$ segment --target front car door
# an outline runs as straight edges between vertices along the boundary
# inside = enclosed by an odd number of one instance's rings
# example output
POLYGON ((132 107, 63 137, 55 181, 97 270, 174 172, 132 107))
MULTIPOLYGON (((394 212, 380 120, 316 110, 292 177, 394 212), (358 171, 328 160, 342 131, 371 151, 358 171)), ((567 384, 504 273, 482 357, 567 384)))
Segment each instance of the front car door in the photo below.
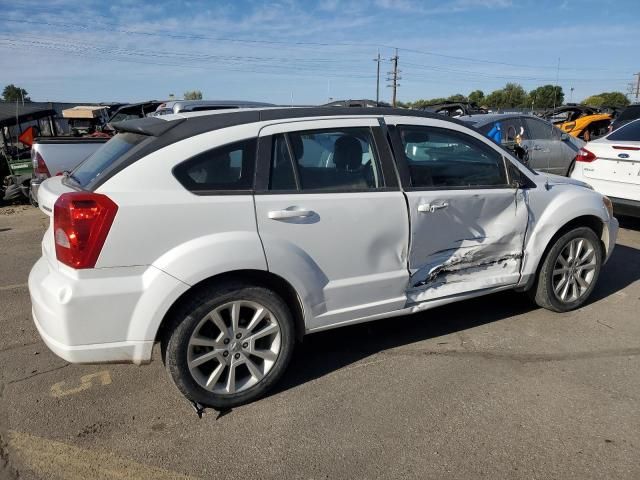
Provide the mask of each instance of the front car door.
POLYGON ((405 292, 409 276, 406 266, 409 232, 406 204, 397 179, 390 149, 376 118, 359 118, 303 121, 266 126, 260 132, 255 201, 258 229, 265 251, 270 271, 288 280, 298 292, 307 308, 305 316, 308 328, 315 329, 392 311, 404 307, 406 301, 405 292))
POLYGON ((433 119, 409 119, 401 117, 386 117, 403 186, 407 198, 411 223, 411 237, 408 264, 410 275, 408 297, 410 302, 418 303, 443 297, 514 285, 518 283, 528 214, 522 191, 510 184, 507 172, 507 161, 499 148, 478 134, 456 124, 433 119))

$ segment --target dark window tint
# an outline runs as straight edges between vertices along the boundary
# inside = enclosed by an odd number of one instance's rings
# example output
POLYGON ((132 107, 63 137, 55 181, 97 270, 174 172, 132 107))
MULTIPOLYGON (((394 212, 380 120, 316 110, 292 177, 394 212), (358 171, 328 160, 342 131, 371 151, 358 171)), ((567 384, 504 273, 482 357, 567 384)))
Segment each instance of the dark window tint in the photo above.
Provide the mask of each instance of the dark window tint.
POLYGON ((108 169, 113 166, 136 147, 146 140, 151 142, 154 137, 144 135, 129 133, 119 133, 99 148, 76 168, 72 173, 71 178, 83 188, 100 177, 108 169))
POLYGON ((174 168, 174 175, 183 186, 189 190, 196 192, 219 191, 248 190, 252 189, 255 159, 256 139, 251 139, 219 147, 199 154, 174 168))
POLYGON ((640 141, 640 120, 636 120, 621 127, 606 137, 608 140, 619 141, 640 141))
POLYGON ((304 191, 346 191, 379 188, 382 184, 374 150, 374 144, 370 128, 347 128, 335 130, 292 132, 286 135, 289 142, 287 146, 283 135, 275 137, 270 185, 272 190, 290 189, 295 178, 295 172, 289 170, 291 154, 293 157, 300 189, 304 191))
POLYGON ((271 166, 269 190, 296 190, 297 187, 292 163, 288 148, 286 139, 284 135, 278 135, 273 138, 272 164, 271 166))
POLYGON ((618 121, 629 121, 640 117, 640 105, 628 107, 621 112, 616 119, 618 121))
POLYGON ((540 140, 551 139, 553 126, 549 123, 544 122, 544 121, 532 118, 525 118, 524 120, 526 123, 531 139, 536 140, 540 140))
POLYGON ((401 136, 409 168, 412 187, 441 187, 490 186, 506 185, 506 177, 502 155, 475 138, 457 131, 432 127, 400 127, 401 136))

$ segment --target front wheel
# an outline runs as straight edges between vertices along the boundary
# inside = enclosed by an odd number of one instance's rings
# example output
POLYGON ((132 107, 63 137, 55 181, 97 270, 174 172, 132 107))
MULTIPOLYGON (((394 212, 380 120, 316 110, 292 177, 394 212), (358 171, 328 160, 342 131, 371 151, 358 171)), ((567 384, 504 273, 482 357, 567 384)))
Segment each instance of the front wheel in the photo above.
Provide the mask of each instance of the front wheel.
POLYGON ((189 399, 203 405, 221 409, 230 408, 253 401, 265 394, 279 379, 290 361, 294 343, 293 320, 289 309, 280 297, 266 288, 239 283, 220 287, 197 295, 175 312, 172 329, 163 343, 166 367, 179 390, 189 399))
POLYGON ((558 312, 564 312, 576 309, 584 304, 594 289, 599 274, 603 259, 603 250, 601 242, 595 233, 588 227, 578 227, 566 233, 556 240, 544 259, 536 284, 531 291, 534 301, 541 307, 558 312))

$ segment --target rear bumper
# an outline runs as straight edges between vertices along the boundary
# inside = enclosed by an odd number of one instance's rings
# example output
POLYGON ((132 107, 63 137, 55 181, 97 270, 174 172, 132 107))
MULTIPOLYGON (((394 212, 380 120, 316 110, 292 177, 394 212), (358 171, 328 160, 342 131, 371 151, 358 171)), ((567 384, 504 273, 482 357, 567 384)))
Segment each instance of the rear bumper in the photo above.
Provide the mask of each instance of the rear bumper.
POLYGON ((166 304, 188 288, 184 284, 154 267, 130 267, 103 269, 82 272, 84 279, 64 271, 59 271, 42 256, 33 267, 29 276, 29 288, 34 322, 43 340, 55 354, 72 363, 92 363, 117 362, 141 364, 150 361, 156 331, 167 309, 166 304))
POLYGON ((613 197, 609 197, 613 204, 614 208, 614 212, 619 215, 626 216, 631 216, 640 218, 640 201, 620 198, 613 197))

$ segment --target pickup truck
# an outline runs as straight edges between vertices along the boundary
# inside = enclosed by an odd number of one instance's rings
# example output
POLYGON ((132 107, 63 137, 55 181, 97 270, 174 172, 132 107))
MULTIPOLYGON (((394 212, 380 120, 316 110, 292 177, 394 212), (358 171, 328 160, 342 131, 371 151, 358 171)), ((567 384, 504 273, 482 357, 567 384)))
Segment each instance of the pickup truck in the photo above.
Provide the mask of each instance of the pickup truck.
POLYGON ((108 141, 108 137, 103 138, 58 136, 59 137, 40 137, 35 139, 31 151, 31 158, 33 166, 33 172, 31 182, 31 200, 35 205, 40 184, 49 177, 59 175, 66 171, 71 171, 101 146, 108 141))

